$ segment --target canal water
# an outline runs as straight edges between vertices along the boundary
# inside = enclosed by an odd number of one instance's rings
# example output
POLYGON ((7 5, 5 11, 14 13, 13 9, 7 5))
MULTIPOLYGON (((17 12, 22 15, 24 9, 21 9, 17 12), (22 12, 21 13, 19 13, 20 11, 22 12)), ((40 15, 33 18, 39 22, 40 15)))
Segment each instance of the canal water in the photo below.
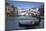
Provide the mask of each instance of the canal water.
MULTIPOLYGON (((20 21, 24 21, 24 22, 29 21, 27 22, 33 21, 34 18, 36 21, 39 21, 39 19, 35 17, 31 16, 20 16, 12 17, 8 16, 10 17, 6 17, 6 30, 14 30, 18 29, 23 30, 21 29, 26 29, 26 27, 20 27, 19 24, 20 21), (25 20, 26 20, 27 21, 25 21, 25 20)), ((41 21, 39 25, 34 28, 36 29, 43 28, 44 26, 44 19, 41 19, 41 21)))

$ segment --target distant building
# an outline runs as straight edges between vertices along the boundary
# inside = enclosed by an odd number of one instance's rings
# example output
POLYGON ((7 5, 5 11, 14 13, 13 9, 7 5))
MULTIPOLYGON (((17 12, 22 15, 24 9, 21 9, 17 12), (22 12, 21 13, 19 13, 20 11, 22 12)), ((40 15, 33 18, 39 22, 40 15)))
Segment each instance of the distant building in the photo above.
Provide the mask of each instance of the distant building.
POLYGON ((40 16, 44 16, 44 3, 43 5, 41 5, 40 9, 39 7, 40 16))
POLYGON ((10 4, 6 2, 5 7, 5 12, 6 16, 15 16, 18 12, 17 8, 12 5, 10 5, 10 4))
POLYGON ((27 11, 28 15, 35 15, 33 16, 39 15, 39 10, 38 12, 39 8, 31 8, 27 11))

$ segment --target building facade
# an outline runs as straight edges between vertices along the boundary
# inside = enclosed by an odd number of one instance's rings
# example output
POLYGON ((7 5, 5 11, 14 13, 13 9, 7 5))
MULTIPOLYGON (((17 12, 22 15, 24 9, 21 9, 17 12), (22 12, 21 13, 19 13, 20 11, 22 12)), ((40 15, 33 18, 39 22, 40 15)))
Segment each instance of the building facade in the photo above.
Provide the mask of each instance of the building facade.
POLYGON ((13 7, 15 6, 8 4, 10 3, 6 3, 5 6, 5 12, 6 16, 16 16, 18 12, 17 7, 13 7))

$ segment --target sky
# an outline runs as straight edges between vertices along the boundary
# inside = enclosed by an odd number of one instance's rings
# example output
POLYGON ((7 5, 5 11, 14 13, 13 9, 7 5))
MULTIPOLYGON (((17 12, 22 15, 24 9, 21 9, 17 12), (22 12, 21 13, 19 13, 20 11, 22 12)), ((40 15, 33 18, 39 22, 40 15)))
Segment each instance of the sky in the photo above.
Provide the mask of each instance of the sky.
POLYGON ((17 1, 9 1, 10 4, 21 8, 34 8, 39 7, 44 4, 40 2, 29 2, 17 1))

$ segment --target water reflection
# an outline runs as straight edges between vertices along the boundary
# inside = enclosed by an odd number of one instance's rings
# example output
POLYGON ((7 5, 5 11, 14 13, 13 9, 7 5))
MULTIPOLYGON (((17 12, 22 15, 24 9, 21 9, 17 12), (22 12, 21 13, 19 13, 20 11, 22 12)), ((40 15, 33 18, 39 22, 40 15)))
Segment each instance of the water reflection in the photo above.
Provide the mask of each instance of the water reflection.
MULTIPOLYGON (((22 16, 10 17, 10 16, 5 19, 7 19, 6 22, 7 20, 6 25, 6 30, 11 30, 22 29, 26 29, 28 27, 21 27, 19 26, 19 22, 23 24, 27 23, 28 25, 28 21, 30 24, 30 21, 34 21, 38 22, 40 20, 38 18, 30 16, 22 16), (34 19, 36 20, 33 20, 34 19)), ((44 24, 44 19, 41 19, 41 21, 39 25, 32 28, 43 28, 44 26, 43 22, 44 24)))

